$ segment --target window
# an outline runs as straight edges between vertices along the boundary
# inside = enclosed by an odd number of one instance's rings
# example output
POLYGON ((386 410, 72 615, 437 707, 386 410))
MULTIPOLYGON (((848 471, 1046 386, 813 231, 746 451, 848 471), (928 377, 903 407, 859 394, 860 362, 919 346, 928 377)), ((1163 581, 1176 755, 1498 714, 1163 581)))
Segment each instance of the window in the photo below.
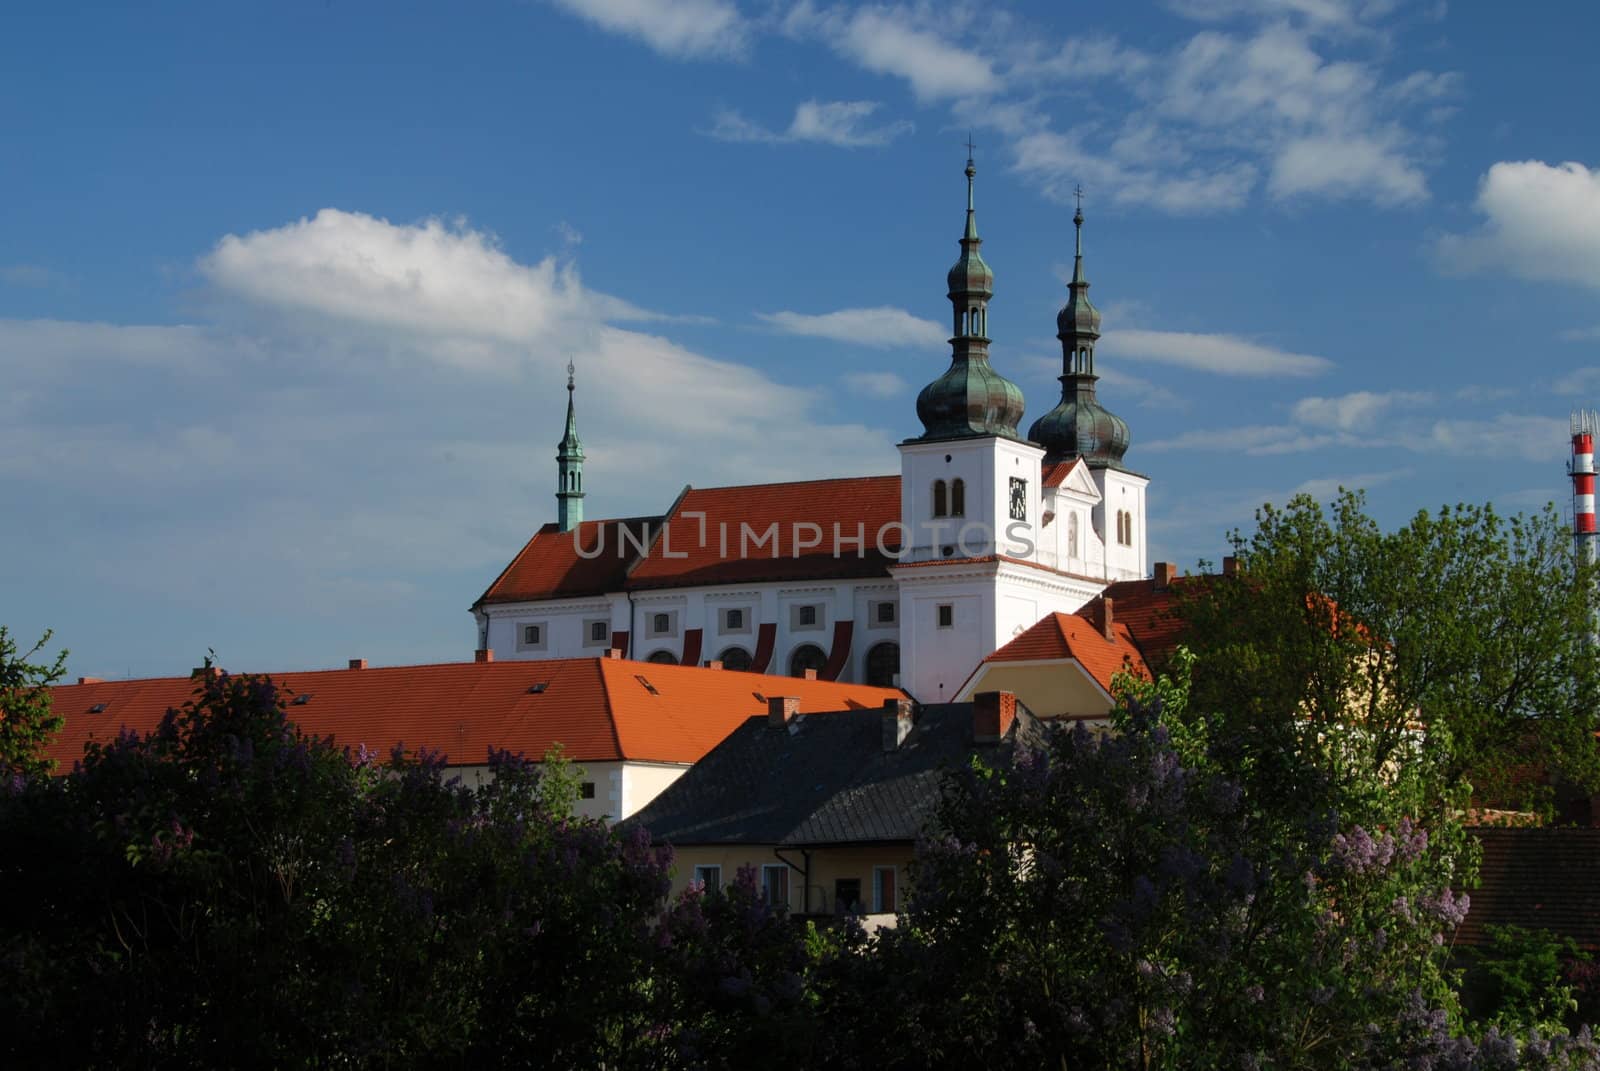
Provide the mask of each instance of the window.
POLYGON ((517 645, 519 649, 543 649, 547 638, 544 625, 540 623, 523 623, 518 626, 517 634, 517 645))
POLYGON ((770 905, 787 905, 789 900, 789 869, 787 865, 769 865, 762 867, 762 886, 764 895, 770 905))
POLYGON ((591 781, 583 781, 580 786, 580 799, 591 800, 595 798, 596 792, 595 782, 591 781))
POLYGON ((827 658, 821 648, 813 644, 805 644, 796 649, 791 656, 789 675, 793 677, 803 677, 806 670, 814 670, 819 672, 826 666, 827 658))
POLYGON ((940 604, 937 608, 937 623, 939 628, 948 628, 953 627, 953 604, 940 604))
POLYGON ((538 645, 541 641, 541 626, 535 625, 528 625, 523 627, 523 643, 529 645, 538 645))
POLYGON ((933 498, 932 513, 933 517, 943 517, 949 515, 946 482, 942 480, 936 480, 933 485, 932 498, 933 498))
POLYGON ((657 613, 652 616, 652 632, 655 634, 664 634, 670 631, 670 615, 666 613, 657 613))
POLYGON ((677 664, 677 657, 670 651, 664 649, 660 649, 653 652, 646 658, 649 663, 672 665, 677 664))
POLYGON ((868 650, 866 661, 866 683, 871 686, 886 687, 894 687, 900 670, 900 654, 898 644, 890 642, 876 644, 868 650))
POLYGON ((790 609, 790 628, 797 630, 813 630, 822 628, 825 618, 823 607, 819 604, 806 604, 802 605, 792 605, 790 609))
POLYGON ((744 626, 744 611, 741 609, 729 609, 725 611, 724 620, 724 628, 728 630, 742 629, 744 626))
POLYGON ((713 865, 697 865, 694 870, 694 880, 700 883, 708 891, 721 889, 721 867, 713 865))
POLYGON ((1117 541, 1119 545, 1133 546, 1133 519, 1130 511, 1117 510, 1117 541))
POLYGON ((1126 519, 1125 524, 1125 545, 1132 547, 1134 543, 1133 528, 1133 518, 1131 512, 1125 514, 1126 519))
POLYGON ((950 487, 950 502, 949 515, 955 517, 964 517, 964 480, 957 478, 952 481, 950 487))
POLYGON ((587 637, 589 645, 599 645, 608 644, 610 640, 610 629, 608 620, 598 619, 589 621, 587 625, 587 637))
POLYGON ((842 878, 835 881, 835 912, 841 914, 859 911, 861 904, 861 881, 857 878, 842 878))
POLYGON ((753 661, 751 654, 742 647, 734 646, 724 649, 718 656, 718 660, 722 662, 724 670, 747 671, 751 668, 753 661))
POLYGON ((896 868, 891 867, 875 867, 873 873, 873 912, 878 913, 892 913, 896 911, 896 868))
POLYGON ((1027 521, 1027 480, 1017 477, 1011 477, 1009 484, 1010 491, 1009 508, 1009 515, 1012 520, 1027 521))
POLYGON ((720 624, 722 633, 750 633, 752 626, 753 607, 726 607, 719 611, 720 624))
POLYGON ((1068 546, 1068 554, 1071 559, 1080 557, 1079 547, 1078 514, 1073 510, 1068 516, 1067 524, 1068 546))
POLYGON ((875 607, 874 619, 877 624, 893 624, 896 620, 896 605, 893 601, 878 602, 875 607))
POLYGON ((798 612, 798 616, 799 624, 803 626, 814 626, 817 622, 817 608, 813 605, 804 605, 799 607, 798 612))

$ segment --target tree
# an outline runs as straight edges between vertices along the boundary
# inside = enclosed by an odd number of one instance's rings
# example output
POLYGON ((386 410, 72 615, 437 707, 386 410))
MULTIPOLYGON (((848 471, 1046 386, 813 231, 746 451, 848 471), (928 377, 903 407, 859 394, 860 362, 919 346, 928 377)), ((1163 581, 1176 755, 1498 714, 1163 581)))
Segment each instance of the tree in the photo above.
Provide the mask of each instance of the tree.
POLYGON ((1178 605, 1197 659, 1192 711, 1209 719, 1228 768, 1258 791, 1275 790, 1311 809, 1328 802, 1355 814, 1400 773, 1435 803, 1466 779, 1483 795, 1548 807, 1550 795, 1532 769, 1590 788, 1600 787, 1600 757, 1593 739, 1600 691, 1600 652, 1588 644, 1594 613, 1595 568, 1573 557, 1569 537, 1554 510, 1502 520, 1491 507, 1460 506, 1419 513, 1399 530, 1385 534, 1365 512, 1361 494, 1342 490, 1328 513, 1306 495, 1280 509, 1264 505, 1251 536, 1232 535, 1238 573, 1183 587, 1178 605))
POLYGON ((22 651, 5 626, 0 626, 0 776, 8 780, 17 777, 44 777, 53 772, 56 763, 44 753, 48 742, 63 724, 62 716, 52 711, 49 687, 64 676, 67 651, 58 652, 53 663, 36 663, 29 661, 45 647, 53 634, 48 630, 30 649, 22 651))

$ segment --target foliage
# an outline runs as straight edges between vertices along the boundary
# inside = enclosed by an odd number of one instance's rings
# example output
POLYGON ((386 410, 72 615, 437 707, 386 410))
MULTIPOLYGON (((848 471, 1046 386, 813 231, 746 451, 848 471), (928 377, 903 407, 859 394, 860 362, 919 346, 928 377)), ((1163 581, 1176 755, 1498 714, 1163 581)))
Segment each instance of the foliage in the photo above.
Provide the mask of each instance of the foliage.
POLYGON ((1547 1033, 1564 1028, 1568 1016, 1579 1008, 1574 987, 1566 966, 1571 963, 1586 963, 1589 958, 1570 937, 1559 937, 1545 930, 1532 930, 1517 926, 1491 925, 1485 929, 1491 941, 1479 954, 1475 965, 1489 980, 1485 1009, 1479 1017, 1482 1022, 1508 1032, 1525 1032, 1532 1029, 1547 1033))
POLYGON ((1420 513, 1397 531, 1385 534, 1366 513, 1362 495, 1343 490, 1327 513, 1309 496, 1296 496, 1286 508, 1262 507, 1251 536, 1232 535, 1239 573, 1182 586, 1180 605, 1198 661, 1191 709, 1209 719, 1225 765, 1261 792, 1271 791, 1303 809, 1331 799, 1352 815, 1394 793, 1385 783, 1403 773, 1434 810, 1449 788, 1467 778, 1484 795, 1547 807, 1550 796, 1525 772, 1538 767, 1589 788, 1600 787, 1600 759, 1592 742, 1592 713, 1600 696, 1600 654, 1587 646, 1595 567, 1573 561, 1569 537, 1554 510, 1503 520, 1491 507, 1461 506, 1420 513))
POLYGON ((67 651, 60 651, 52 663, 36 663, 29 661, 44 648, 53 634, 48 631, 26 651, 22 651, 5 626, 0 626, 0 778, 8 780, 18 777, 44 777, 53 772, 55 763, 44 754, 47 742, 64 724, 62 715, 52 712, 49 687, 64 676, 67 651))

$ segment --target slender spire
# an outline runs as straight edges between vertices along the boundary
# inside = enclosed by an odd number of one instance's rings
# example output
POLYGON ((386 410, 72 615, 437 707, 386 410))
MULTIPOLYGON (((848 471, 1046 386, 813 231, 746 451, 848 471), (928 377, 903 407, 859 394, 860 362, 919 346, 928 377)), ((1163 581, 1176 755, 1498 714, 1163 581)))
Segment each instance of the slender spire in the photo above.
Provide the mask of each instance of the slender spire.
POLYGON ((583 514, 582 500, 584 496, 582 466, 585 456, 577 431, 575 413, 575 367, 570 359, 567 366, 567 384, 568 398, 565 433, 558 447, 558 526, 560 531, 569 531, 582 523, 583 514))
POLYGON ((975 180, 976 170, 972 153, 975 147, 969 134, 967 143, 968 155, 965 171, 967 179, 967 211, 965 231, 963 241, 980 241, 978 234, 975 219, 975 180))

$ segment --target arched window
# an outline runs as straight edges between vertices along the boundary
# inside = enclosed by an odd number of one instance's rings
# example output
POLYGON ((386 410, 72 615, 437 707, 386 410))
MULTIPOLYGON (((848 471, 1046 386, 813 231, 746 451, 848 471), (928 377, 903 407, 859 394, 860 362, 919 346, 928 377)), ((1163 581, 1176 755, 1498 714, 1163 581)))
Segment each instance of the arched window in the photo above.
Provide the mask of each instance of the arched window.
POLYGON ((964 480, 957 478, 951 482, 950 497, 950 507, 949 516, 964 517, 964 480))
POLYGON ((650 663, 661 664, 676 665, 678 660, 672 652, 664 649, 653 651, 645 660, 650 663))
POLYGON ((936 480, 933 485, 933 501, 932 516, 937 517, 943 517, 949 515, 946 483, 942 480, 936 480))
POLYGON ((742 647, 732 646, 722 651, 718 656, 718 660, 722 662, 724 669, 736 671, 748 671, 752 664, 751 654, 742 647))
POLYGON ((1068 546, 1068 552, 1069 558, 1079 558, 1079 544, 1078 513, 1074 510, 1068 514, 1067 526, 1068 546))
POLYGON ((820 672, 826 666, 827 660, 825 652, 819 647, 813 644, 806 644, 797 648, 791 655, 788 674, 792 677, 803 677, 806 670, 814 670, 820 672))
POLYGON ((1126 537, 1125 544, 1130 547, 1134 545, 1133 524, 1133 520, 1131 512, 1126 513, 1125 530, 1126 537))
POLYGON ((866 660, 866 683, 872 686, 893 687, 900 668, 900 654, 898 644, 893 642, 882 642, 869 649, 866 660))

